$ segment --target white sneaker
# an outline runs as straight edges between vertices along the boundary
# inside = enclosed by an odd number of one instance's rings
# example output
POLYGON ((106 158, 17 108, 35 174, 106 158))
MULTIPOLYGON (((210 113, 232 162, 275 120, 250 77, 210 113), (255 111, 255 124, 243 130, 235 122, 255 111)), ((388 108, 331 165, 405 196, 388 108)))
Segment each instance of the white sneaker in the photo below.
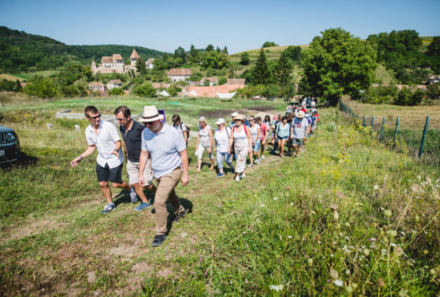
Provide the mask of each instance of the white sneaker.
POLYGON ((253 167, 254 164, 252 163, 248 165, 248 169, 249 168, 253 167))
POLYGON ((261 155, 261 159, 264 160, 265 158, 264 154, 262 157, 261 155))
POLYGON ((260 162, 260 159, 257 159, 255 163, 258 164, 260 164, 261 160, 260 162))
POLYGON ((235 179, 235 181, 238 181, 236 182, 240 181, 240 177, 238 174, 235 179))
POLYGON ((246 176, 243 172, 241 175, 240 173, 240 178, 245 178, 246 176))

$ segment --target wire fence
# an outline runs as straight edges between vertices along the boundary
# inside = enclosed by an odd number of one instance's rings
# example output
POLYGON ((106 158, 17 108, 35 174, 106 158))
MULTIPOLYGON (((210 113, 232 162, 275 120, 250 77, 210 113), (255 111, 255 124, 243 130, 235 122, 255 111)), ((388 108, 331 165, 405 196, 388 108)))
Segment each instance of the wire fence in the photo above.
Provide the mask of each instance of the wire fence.
POLYGON ((372 136, 378 137, 379 141, 384 143, 389 147, 394 150, 407 153, 412 157, 421 159, 425 162, 436 166, 440 166, 440 131, 436 129, 429 129, 429 123, 430 117, 427 115, 424 126, 418 127, 413 127, 413 129, 403 129, 401 125, 403 119, 397 117, 391 121, 391 120, 384 117, 366 116, 358 114, 354 111, 346 104, 339 100, 339 109, 344 115, 363 127, 368 128, 372 136))

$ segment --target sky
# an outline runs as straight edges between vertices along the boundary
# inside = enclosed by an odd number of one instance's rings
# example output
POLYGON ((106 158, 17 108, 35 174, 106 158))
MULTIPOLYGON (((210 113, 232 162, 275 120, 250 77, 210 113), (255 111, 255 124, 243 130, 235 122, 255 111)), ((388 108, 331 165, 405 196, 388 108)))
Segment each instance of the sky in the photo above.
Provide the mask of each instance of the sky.
POLYGON ((372 0, 368 1, 344 0, 317 0, 313 1, 281 0, 261 1, 251 0, 220 0, 214 1, 184 0, 153 1, 143 0, 120 1, 108 0, 104 1, 84 0, 69 1, 63 0, 0 0, 0 26, 49 37, 69 45, 83 45, 116 44, 145 47, 161 51, 172 52, 181 45, 187 51, 192 44, 197 48, 205 48, 209 44, 222 48, 227 47, 230 54, 261 47, 264 42, 270 41, 282 46, 308 44, 325 29, 341 27, 356 37, 366 38, 371 34, 409 29, 417 31, 420 36, 440 36, 440 28, 438 16, 440 11, 440 0, 399 0, 372 0))

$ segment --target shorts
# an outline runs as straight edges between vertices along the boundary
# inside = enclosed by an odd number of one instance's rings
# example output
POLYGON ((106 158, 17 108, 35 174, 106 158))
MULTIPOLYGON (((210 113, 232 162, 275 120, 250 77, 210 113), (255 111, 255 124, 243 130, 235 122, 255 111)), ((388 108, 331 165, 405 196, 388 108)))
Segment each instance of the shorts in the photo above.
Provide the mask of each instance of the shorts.
POLYGON ((280 140, 284 140, 288 138, 288 136, 284 136, 284 137, 277 136, 277 139, 280 140))
POLYGON ((258 152, 260 147, 261 143, 259 140, 258 142, 254 144, 253 149, 254 152, 258 152))
POLYGON ((292 138, 294 139, 292 139, 293 145, 297 145, 302 146, 303 144, 303 139, 292 138))
MULTIPOLYGON (((137 184, 139 181, 139 162, 135 162, 127 161, 127 172, 129 180, 130 185, 137 184)), ((143 174, 144 180, 144 186, 148 186, 153 182, 154 178, 152 170, 150 164, 151 164, 151 160, 149 159, 146 164, 145 169, 143 174)))
POLYGON ((122 182, 122 172, 123 164, 122 162, 119 166, 110 169, 108 163, 106 163, 104 168, 98 164, 96 166, 96 170, 98 181, 99 182, 105 182, 109 181, 113 183, 116 183, 121 184, 122 182))

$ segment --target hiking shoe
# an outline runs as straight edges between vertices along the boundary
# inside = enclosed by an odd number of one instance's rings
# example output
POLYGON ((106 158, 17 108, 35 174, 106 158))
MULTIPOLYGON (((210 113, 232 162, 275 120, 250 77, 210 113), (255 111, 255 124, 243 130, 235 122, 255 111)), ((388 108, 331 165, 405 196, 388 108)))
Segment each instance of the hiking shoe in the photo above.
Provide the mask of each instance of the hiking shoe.
POLYGON ((224 173, 218 173, 216 177, 219 178, 220 177, 224 177, 224 173))
POLYGON ((178 214, 174 217, 174 222, 178 223, 176 222, 180 221, 178 220, 186 216, 186 210, 178 214))
POLYGON ((165 241, 167 237, 168 236, 164 234, 162 235, 157 235, 155 236, 153 241, 152 244, 153 247, 157 247, 163 244, 164 240, 165 241))
POLYGON ((240 177, 238 174, 235 179, 235 181, 238 181, 236 182, 240 181, 240 177))
POLYGON ((130 193, 130 198, 132 203, 136 203, 138 199, 137 196, 136 192, 135 192, 133 187, 132 186, 130 193))
POLYGON ((245 178, 246 176, 243 172, 241 175, 240 173, 240 178, 245 178))
POLYGON ((110 212, 116 207, 114 203, 111 203, 107 204, 104 208, 104 210, 100 213, 105 214, 106 214, 110 212))
POLYGON ((231 167, 230 170, 233 175, 235 173, 234 168, 231 167))
POLYGON ((262 154, 261 159, 264 160, 265 158, 264 154, 263 156, 262 154))
POLYGON ((261 159, 258 159, 254 162, 259 165, 261 161, 259 160, 261 159))
POLYGON ((151 202, 145 203, 146 202, 142 202, 139 206, 134 209, 137 211, 143 211, 143 210, 151 207, 151 202))
POLYGON ((248 165, 248 169, 249 168, 253 167, 254 164, 252 163, 248 165))

